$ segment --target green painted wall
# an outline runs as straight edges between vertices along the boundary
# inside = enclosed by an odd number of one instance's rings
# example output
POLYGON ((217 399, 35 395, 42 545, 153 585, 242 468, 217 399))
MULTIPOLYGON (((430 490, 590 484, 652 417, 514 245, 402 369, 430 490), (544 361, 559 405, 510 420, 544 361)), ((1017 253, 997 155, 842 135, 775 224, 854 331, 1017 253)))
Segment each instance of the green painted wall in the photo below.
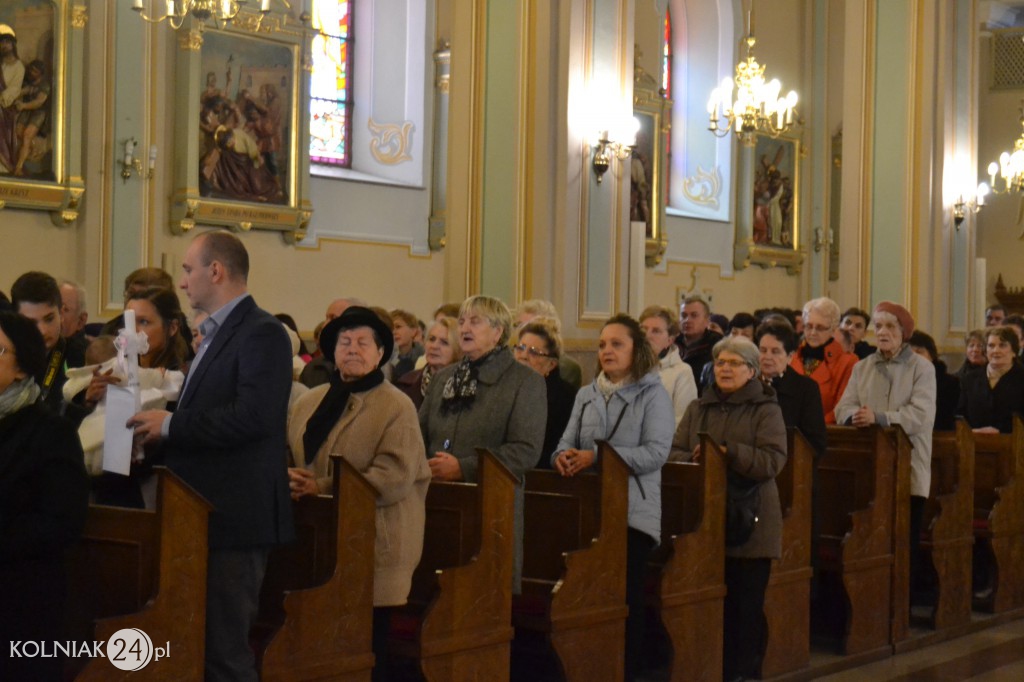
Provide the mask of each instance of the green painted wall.
POLYGON ((908 187, 913 179, 907 174, 909 149, 907 141, 912 137, 907 118, 911 97, 912 56, 908 37, 916 30, 908 2, 894 2, 890 0, 876 0, 876 32, 873 163, 872 185, 870 294, 872 304, 883 299, 905 303, 906 279, 909 275, 905 270, 906 233, 912 228, 905 223, 910 198, 908 187))
POLYGON ((516 171, 515 162, 518 137, 524 132, 516 129, 518 102, 518 22, 519 2, 511 0, 488 0, 487 5, 486 55, 484 109, 483 170, 484 174, 481 237, 481 293, 498 297, 512 305, 516 298, 516 171))

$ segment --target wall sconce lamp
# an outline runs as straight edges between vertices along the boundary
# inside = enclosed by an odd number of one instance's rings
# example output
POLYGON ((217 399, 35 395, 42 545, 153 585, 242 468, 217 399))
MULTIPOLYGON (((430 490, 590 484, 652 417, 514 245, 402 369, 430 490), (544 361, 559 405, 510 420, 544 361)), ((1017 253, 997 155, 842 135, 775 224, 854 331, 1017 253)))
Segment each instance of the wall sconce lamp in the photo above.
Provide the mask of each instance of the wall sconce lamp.
POLYGON ((826 230, 820 227, 814 228, 814 235, 813 248, 815 252, 819 252, 829 247, 833 240, 833 232, 830 227, 826 230))
POLYGON ((989 186, 985 183, 980 183, 978 186, 974 196, 970 196, 965 200, 963 193, 958 196, 957 200, 953 205, 953 213, 954 223, 957 229, 959 229, 969 210, 972 214, 977 214, 985 205, 985 198, 989 192, 989 186))
MULTIPOLYGON (((592 164, 596 177, 597 183, 601 184, 604 174, 608 169, 613 158, 624 160, 630 155, 635 148, 635 139, 636 131, 633 132, 633 142, 628 144, 610 140, 608 129, 599 132, 597 141, 594 145, 594 155, 592 164)), ((639 121, 633 118, 635 128, 639 129, 639 121)))
POLYGON ((120 162, 122 168, 120 174, 125 184, 131 176, 133 171, 142 178, 149 179, 153 177, 157 156, 157 147, 152 145, 149 151, 148 168, 144 175, 141 159, 137 158, 135 154, 135 149, 139 142, 133 137, 125 141, 123 157, 120 162))

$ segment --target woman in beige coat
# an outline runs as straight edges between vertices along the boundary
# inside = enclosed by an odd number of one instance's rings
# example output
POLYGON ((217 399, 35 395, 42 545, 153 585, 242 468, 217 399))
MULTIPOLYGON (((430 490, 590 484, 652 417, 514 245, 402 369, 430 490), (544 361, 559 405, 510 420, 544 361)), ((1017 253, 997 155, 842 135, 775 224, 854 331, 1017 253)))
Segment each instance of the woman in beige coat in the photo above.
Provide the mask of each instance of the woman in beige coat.
POLYGON ((334 358, 337 369, 329 384, 318 386, 297 401, 290 414, 288 434, 292 460, 289 472, 292 498, 329 493, 333 473, 329 455, 340 454, 361 472, 377 493, 374 593, 373 649, 378 659, 373 679, 379 679, 387 664, 386 642, 390 621, 390 607, 406 604, 414 569, 419 562, 423 544, 426 494, 430 478, 416 411, 408 396, 385 379, 380 368, 392 354, 393 336, 382 320, 371 310, 354 305, 326 326, 319 337, 323 355, 334 358))

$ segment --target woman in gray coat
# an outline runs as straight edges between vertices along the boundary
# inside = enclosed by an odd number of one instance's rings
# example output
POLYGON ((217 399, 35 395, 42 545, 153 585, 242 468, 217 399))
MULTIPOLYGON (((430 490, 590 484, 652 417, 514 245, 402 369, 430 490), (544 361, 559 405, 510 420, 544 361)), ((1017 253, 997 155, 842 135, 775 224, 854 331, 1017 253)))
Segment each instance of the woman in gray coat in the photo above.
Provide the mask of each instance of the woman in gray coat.
POLYGON ((594 465, 596 458, 595 440, 607 440, 630 468, 626 580, 629 611, 626 627, 626 680, 632 680, 636 673, 643 641, 644 576, 648 555, 660 540, 661 500, 661 469, 667 459, 671 444, 674 416, 672 402, 657 373, 659 363, 639 324, 628 315, 617 315, 608 320, 601 331, 598 354, 600 371, 595 381, 577 394, 570 419, 556 451, 551 456, 552 466, 564 476, 572 476, 594 465))
POLYGON ((705 432, 724 449, 730 478, 758 486, 759 501, 756 526, 746 542, 726 549, 723 667, 725 681, 755 677, 765 638, 763 607, 772 559, 780 557, 782 522, 778 491, 774 480, 785 464, 787 453, 786 427, 773 389, 756 379, 760 361, 758 348, 746 337, 727 337, 713 347, 715 383, 686 412, 675 434, 671 459, 678 461, 693 461, 701 456, 699 434, 705 432))
POLYGON ((522 481, 526 470, 535 467, 540 459, 547 417, 546 387, 542 376, 515 360, 507 345, 512 325, 511 313, 501 300, 485 296, 473 296, 462 304, 458 318, 460 347, 463 354, 461 361, 440 371, 431 381, 419 411, 420 425, 433 480, 477 482, 478 469, 476 448, 489 448, 519 481, 515 494, 515 557, 513 589, 518 594, 521 580, 524 494, 522 481))

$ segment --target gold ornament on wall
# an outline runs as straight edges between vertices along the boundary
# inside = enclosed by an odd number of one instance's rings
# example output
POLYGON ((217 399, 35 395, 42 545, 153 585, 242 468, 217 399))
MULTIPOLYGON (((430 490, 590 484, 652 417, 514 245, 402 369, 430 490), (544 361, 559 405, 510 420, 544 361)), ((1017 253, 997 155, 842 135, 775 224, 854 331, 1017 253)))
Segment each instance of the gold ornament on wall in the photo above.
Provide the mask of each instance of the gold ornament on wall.
POLYGON ((400 124, 379 124, 371 118, 368 121, 367 126, 373 136, 370 142, 370 152, 379 163, 386 165, 396 165, 403 162, 412 160, 412 156, 407 151, 411 142, 411 134, 414 128, 413 122, 407 121, 400 124))

